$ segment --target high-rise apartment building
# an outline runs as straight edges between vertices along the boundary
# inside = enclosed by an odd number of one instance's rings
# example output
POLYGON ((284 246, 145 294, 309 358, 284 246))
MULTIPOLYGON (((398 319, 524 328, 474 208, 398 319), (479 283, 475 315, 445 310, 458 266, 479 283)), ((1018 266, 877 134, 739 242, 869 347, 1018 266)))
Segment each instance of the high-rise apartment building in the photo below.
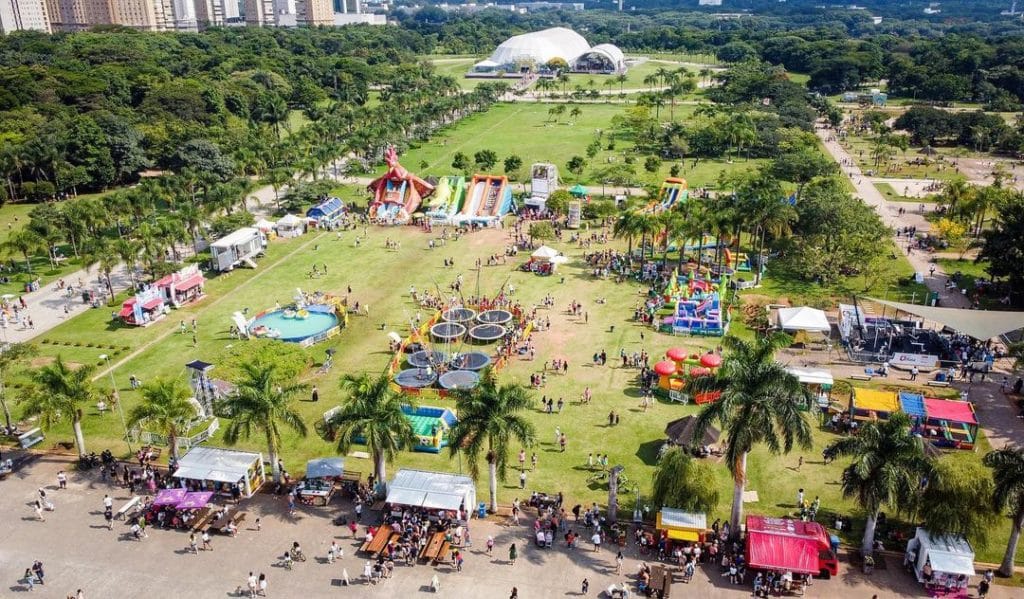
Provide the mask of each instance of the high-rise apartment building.
POLYGON ((119 25, 145 31, 167 31, 176 29, 172 0, 110 0, 112 22, 119 25))
POLYGON ((276 23, 276 19, 274 7, 274 0, 244 0, 245 21, 247 25, 258 26, 274 26, 276 23))
POLYGON ((97 25, 114 24, 111 4, 109 0, 46 0, 52 28, 56 30, 69 31, 82 30, 97 25))
POLYGON ((297 15, 297 24, 301 26, 330 26, 334 25, 334 17, 333 0, 298 0, 296 5, 297 15))
POLYGON ((0 35, 16 31, 31 30, 51 33, 51 25, 46 0, 0 0, 0 35))

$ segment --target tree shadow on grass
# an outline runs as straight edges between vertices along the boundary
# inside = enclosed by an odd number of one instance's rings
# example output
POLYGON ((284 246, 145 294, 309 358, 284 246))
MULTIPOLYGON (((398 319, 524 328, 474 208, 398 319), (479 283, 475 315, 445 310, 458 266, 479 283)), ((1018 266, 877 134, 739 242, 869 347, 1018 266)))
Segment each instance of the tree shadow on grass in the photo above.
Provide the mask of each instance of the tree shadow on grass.
POLYGON ((635 454, 645 465, 652 466, 657 464, 658 458, 658 453, 661 447, 664 443, 664 439, 657 439, 642 443, 639 445, 635 454))

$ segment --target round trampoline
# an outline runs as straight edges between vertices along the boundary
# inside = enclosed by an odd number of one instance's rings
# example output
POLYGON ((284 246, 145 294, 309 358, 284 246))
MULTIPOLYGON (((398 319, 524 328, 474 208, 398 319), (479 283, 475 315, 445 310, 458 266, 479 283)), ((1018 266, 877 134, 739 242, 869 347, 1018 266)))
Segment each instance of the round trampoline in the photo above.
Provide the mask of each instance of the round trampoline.
POLYGON ((408 358, 409 365, 415 368, 425 368, 429 366, 433 366, 444 363, 447 359, 447 355, 439 351, 431 351, 421 350, 411 354, 408 358))
POLYGON ((471 339, 481 342, 493 342, 503 337, 507 332, 505 327, 497 324, 480 324, 469 330, 469 335, 471 339))
POLYGON ((458 355, 451 360, 451 365, 454 369, 476 371, 481 370, 491 364, 491 358, 486 354, 482 352, 469 352, 458 355))
POLYGON ((315 337, 339 325, 339 320, 331 306, 316 306, 312 305, 303 310, 283 309, 269 311, 255 318, 249 328, 249 333, 259 337, 278 339, 289 342, 303 342, 310 338, 315 337))
POLYGON ((479 383, 479 376, 476 372, 465 370, 453 370, 442 375, 439 379, 439 383, 444 389, 453 390, 475 388, 479 383))
POLYGON ((485 311, 476 316, 476 320, 482 324, 505 324, 511 321, 513 317, 511 312, 504 310, 495 309, 485 311))
POLYGON ((414 368, 400 371, 395 376, 395 383, 404 388, 424 388, 433 385, 437 380, 436 372, 430 369, 422 368, 414 368))
POLYGON ((450 322, 463 323, 472 321, 476 315, 475 311, 469 308, 459 307, 461 308, 452 308, 447 310, 442 313, 442 320, 450 322))
POLYGON ((450 341, 458 339, 465 335, 467 330, 465 326, 461 324, 453 322, 441 322, 432 326, 430 330, 432 336, 441 341, 450 341))

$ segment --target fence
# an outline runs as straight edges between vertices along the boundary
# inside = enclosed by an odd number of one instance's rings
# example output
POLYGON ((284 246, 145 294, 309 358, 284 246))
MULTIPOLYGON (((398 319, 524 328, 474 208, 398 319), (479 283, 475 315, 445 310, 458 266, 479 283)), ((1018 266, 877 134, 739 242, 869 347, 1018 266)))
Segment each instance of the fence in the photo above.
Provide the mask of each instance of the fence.
MULTIPOLYGON (((192 447, 205 441, 214 435, 219 429, 219 419, 213 418, 205 429, 192 436, 180 436, 176 439, 177 451, 179 453, 187 451, 192 447)), ((147 431, 140 431, 137 436, 137 440, 144 444, 165 446, 169 445, 169 439, 164 435, 147 431)))

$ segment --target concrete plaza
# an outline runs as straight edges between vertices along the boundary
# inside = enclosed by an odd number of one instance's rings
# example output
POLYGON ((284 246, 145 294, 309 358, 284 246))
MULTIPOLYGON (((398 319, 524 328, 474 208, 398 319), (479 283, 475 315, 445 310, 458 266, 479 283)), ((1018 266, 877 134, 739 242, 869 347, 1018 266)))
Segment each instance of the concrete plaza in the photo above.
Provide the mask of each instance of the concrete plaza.
MULTIPOLYGON (((174 597, 219 598, 237 596, 250 571, 268 575, 268 597, 318 597, 338 594, 360 597, 411 597, 429 594, 432 575, 440 579, 440 597, 505 599, 516 586, 522 599, 580 596, 581 580, 590 579, 590 596, 597 597, 612 582, 632 581, 641 558, 632 545, 623 551, 626 558, 622 576, 614 575, 615 551, 605 548, 596 553, 586 541, 578 550, 567 550, 563 544, 546 550, 531 545, 532 520, 528 517, 513 527, 503 517, 471 522, 473 546, 468 548, 462 573, 449 566, 397 565, 393 577, 373 586, 360 579, 365 558, 355 555, 359 543, 344 526, 334 526, 330 520, 339 515, 352 516, 350 502, 336 497, 329 508, 299 507, 295 517, 289 517, 283 499, 263 494, 242 504, 248 515, 237 537, 213 536, 213 551, 189 552, 187 532, 149 529, 147 539, 133 540, 124 521, 116 520, 113 530, 108 530, 102 515, 104 493, 113 496, 115 511, 129 499, 128 490, 101 480, 97 471, 77 474, 66 457, 40 453, 1 483, 0 510, 7 516, 0 551, 0 597, 28 596, 21 574, 36 560, 44 562, 46 586, 35 586, 32 596, 64 598, 81 588, 88 599, 122 597, 174 597), (278 561, 294 540, 299 541, 309 558, 288 571, 278 561), (41 486, 57 507, 38 522, 31 506, 41 486), (329 565, 325 556, 329 545, 336 538, 346 554, 341 560, 329 565), (64 468, 70 476, 67 490, 57 490, 56 473, 64 468), (484 542, 489 534, 497 539, 493 556, 485 555, 484 542), (510 543, 516 543, 520 557, 514 566, 507 561, 510 543), (346 588, 341 584, 343 567, 354 584, 346 588), (255 517, 261 517, 262 531, 255 531, 255 517)), ((817 579, 807 593, 808 597, 853 598, 925 596, 922 590, 901 568, 898 558, 888 557, 885 565, 868 578, 852 570, 844 558, 840 576, 827 581, 817 579)), ((674 596, 697 596, 708 599, 750 597, 750 586, 731 586, 715 566, 706 565, 689 584, 675 583, 674 596)), ((1013 589, 996 586, 989 597, 1011 597, 1013 589)), ((371 512, 364 523, 379 515, 371 512)))

